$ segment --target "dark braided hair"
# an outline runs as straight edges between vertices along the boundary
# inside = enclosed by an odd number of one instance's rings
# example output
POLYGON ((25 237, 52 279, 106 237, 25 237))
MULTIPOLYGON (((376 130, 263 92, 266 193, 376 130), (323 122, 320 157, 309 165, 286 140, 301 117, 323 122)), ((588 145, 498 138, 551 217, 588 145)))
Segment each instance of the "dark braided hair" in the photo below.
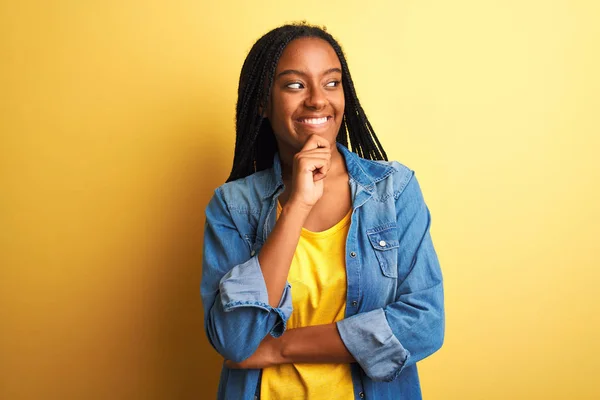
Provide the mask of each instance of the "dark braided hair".
POLYGON ((286 25, 276 28, 264 35, 254 44, 246 58, 241 71, 238 90, 238 99, 236 107, 236 139, 233 165, 228 182, 271 167, 277 147, 277 143, 269 121, 259 110, 268 104, 276 68, 281 55, 286 47, 292 40, 303 37, 315 37, 325 40, 332 46, 340 61, 342 69, 342 86, 344 90, 345 106, 344 116, 336 140, 347 148, 349 140, 352 151, 364 158, 374 160, 387 160, 387 156, 363 110, 358 100, 343 51, 337 41, 322 28, 304 23, 286 25))

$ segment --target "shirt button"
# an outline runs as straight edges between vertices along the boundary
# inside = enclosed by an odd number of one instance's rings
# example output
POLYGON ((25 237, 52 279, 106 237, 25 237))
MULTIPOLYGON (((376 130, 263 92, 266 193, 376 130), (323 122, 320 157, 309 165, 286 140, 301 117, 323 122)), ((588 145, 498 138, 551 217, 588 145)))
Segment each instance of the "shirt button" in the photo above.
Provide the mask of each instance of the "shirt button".
POLYGON ((360 398, 364 398, 365 396, 363 392, 360 392, 359 395, 360 398))
POLYGON ((355 253, 357 252, 351 252, 350 255, 352 258, 355 258, 357 254, 355 253))
POLYGON ((252 250, 250 254, 251 254, 252 258, 256 253, 255 250, 252 250))
POLYGON ((357 301, 352 301, 352 303, 351 303, 353 307, 356 307, 358 303, 357 301))
POLYGON ((385 247, 386 246, 386 242, 383 240, 382 239, 379 243, 379 244, 381 247, 385 247))

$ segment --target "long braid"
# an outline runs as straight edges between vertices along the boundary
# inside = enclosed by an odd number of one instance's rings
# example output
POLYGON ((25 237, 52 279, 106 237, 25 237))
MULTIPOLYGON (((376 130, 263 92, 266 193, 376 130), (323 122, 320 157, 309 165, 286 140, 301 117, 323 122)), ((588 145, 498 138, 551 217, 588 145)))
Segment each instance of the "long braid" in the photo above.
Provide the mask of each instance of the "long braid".
POLYGON ((236 138, 233 165, 228 181, 238 179, 272 166, 273 157, 278 147, 269 121, 265 116, 265 108, 269 101, 276 68, 282 53, 292 40, 302 37, 317 37, 327 41, 334 49, 342 66, 342 87, 344 88, 345 110, 341 125, 336 140, 344 146, 350 145, 351 150, 361 157, 373 160, 387 160, 387 156, 361 106, 341 47, 331 35, 321 28, 303 23, 281 26, 267 33, 254 44, 245 60, 241 71, 238 90, 238 101, 236 105, 236 138))
POLYGON ((268 102, 275 70, 281 54, 289 42, 293 39, 292 35, 284 35, 266 34, 253 47, 242 69, 238 94, 238 103, 236 121, 236 147, 232 171, 228 181, 243 177, 259 170, 265 169, 271 166, 274 153, 277 149, 276 142, 268 121, 264 118, 264 107, 268 102), (263 112, 259 113, 259 108, 263 108, 263 112), (272 60, 269 65, 268 60, 272 60))
POLYGON ((269 58, 267 53, 275 39, 277 35, 265 35, 255 44, 244 63, 240 77, 238 93, 238 103, 236 109, 236 147, 233 166, 229 180, 234 176, 239 177, 246 176, 257 170, 256 161, 258 156, 257 151, 259 147, 255 145, 262 123, 262 118, 256 110, 256 99, 263 99, 263 85, 261 84, 268 73, 265 69, 264 60, 269 58))
POLYGON ((349 132, 353 150, 360 156, 364 158, 379 160, 383 159, 387 161, 387 156, 376 135, 364 111, 359 102, 346 60, 343 54, 341 47, 336 43, 331 44, 340 59, 343 73, 342 76, 347 78, 347 82, 343 82, 345 92, 346 108, 350 107, 350 112, 345 115, 349 115, 350 125, 349 132))

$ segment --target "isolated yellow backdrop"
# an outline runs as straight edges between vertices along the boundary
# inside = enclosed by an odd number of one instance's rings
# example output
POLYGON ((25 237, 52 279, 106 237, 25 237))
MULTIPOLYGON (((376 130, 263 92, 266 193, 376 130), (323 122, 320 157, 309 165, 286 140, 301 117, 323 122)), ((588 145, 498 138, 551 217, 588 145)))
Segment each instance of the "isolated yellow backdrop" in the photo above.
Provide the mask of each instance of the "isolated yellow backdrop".
POLYGON ((447 328, 443 349, 419 364, 425 399, 600 399, 600 303, 599 286, 600 190, 600 98, 600 7, 597 1, 278 1, 26 1, 0 2, 0 399, 211 399, 215 395, 221 361, 204 337, 199 290, 204 209, 214 189, 228 177, 234 145, 234 109, 238 74, 247 51, 262 33, 285 22, 303 19, 326 26, 344 46, 360 99, 390 156, 416 170, 433 217, 432 232, 445 277, 447 328))

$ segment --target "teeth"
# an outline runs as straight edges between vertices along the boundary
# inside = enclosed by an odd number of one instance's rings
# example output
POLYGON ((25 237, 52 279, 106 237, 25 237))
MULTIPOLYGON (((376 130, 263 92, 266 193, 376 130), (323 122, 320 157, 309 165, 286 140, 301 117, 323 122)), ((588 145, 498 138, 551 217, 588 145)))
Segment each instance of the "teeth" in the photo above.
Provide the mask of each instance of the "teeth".
POLYGON ((328 117, 325 117, 321 118, 315 118, 303 119, 302 122, 308 124, 318 125, 327 122, 328 117))

